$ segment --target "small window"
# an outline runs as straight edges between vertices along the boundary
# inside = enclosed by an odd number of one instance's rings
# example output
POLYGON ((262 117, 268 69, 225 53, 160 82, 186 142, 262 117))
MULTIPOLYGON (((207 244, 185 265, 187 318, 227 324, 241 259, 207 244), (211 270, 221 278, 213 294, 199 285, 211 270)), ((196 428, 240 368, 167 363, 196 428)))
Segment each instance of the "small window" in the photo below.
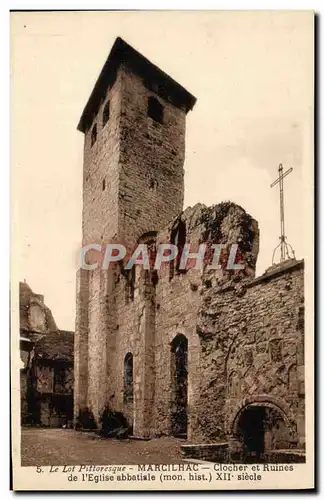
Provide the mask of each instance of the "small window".
POLYGON ((106 187, 106 181, 107 180, 103 179, 102 184, 102 190, 104 191, 106 187))
POLYGON ((161 103, 154 97, 149 97, 148 102, 148 110, 147 112, 149 117, 150 117, 157 122, 162 123, 163 123, 163 115, 164 109, 161 103))
POLYGON ((124 403, 129 403, 133 402, 133 357, 132 353, 127 353, 124 359, 124 403))
POLYGON ((158 182, 153 178, 151 178, 150 181, 150 189, 155 190, 158 186, 158 182))
POLYGON ((102 126, 104 127, 108 121, 110 116, 110 102, 108 101, 105 106, 103 112, 102 122, 102 126))
POLYGON ((180 219, 176 226, 172 229, 171 234, 170 243, 177 246, 178 252, 177 256, 175 260, 170 261, 170 274, 169 279, 172 280, 176 271, 177 274, 185 273, 187 269, 180 269, 180 263, 183 250, 184 246, 186 242, 186 226, 185 222, 180 219))
POLYGON ((129 299, 134 300, 135 285, 136 273, 136 268, 134 264, 131 269, 127 271, 126 294, 126 303, 128 303, 129 299))
POLYGON ((95 124, 92 129, 91 134, 91 146, 93 146, 97 139, 97 125, 95 124))

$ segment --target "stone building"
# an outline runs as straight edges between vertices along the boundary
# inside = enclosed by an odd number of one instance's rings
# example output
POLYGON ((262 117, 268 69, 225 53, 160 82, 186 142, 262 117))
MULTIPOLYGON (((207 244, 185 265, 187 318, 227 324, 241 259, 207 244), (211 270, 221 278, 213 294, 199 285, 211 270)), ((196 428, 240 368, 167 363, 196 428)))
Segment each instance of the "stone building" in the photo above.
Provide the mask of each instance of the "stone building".
POLYGON ((171 243, 182 249, 186 243, 196 253, 200 244, 223 244, 220 269, 197 269, 192 265, 182 270, 177 259, 156 270, 148 270, 137 264, 132 270, 125 269, 125 262, 91 270, 80 268, 77 278, 77 308, 75 342, 75 365, 74 408, 76 417, 80 410, 89 407, 98 423, 101 411, 106 405, 126 416, 135 436, 146 437, 169 435, 182 436, 195 443, 225 443, 233 453, 256 452, 281 448, 302 448, 304 444, 303 277, 303 261, 289 261, 269 269, 263 276, 255 278, 259 241, 258 223, 238 205, 227 201, 211 207, 198 204, 183 211, 186 114, 194 107, 196 99, 180 85, 118 37, 101 72, 81 117, 78 128, 84 134, 83 211, 83 245, 119 242, 131 250, 141 243, 148 243, 154 255, 160 244, 171 243), (234 269, 227 269, 230 244, 238 245, 234 269))
POLYGON ((33 292, 27 283, 21 281, 20 286, 20 353, 21 357, 20 378, 21 400, 21 425, 39 425, 55 427, 72 424, 73 416, 73 349, 74 343, 73 332, 59 330, 50 310, 44 303, 44 297, 33 292))

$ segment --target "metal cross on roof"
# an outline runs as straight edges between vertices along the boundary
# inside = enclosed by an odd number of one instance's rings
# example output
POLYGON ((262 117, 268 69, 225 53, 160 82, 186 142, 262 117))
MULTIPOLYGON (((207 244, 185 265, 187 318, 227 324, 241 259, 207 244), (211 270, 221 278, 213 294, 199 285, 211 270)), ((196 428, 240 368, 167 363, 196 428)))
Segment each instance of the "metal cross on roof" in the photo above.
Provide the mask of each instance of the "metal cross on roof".
POLYGON ((289 168, 286 172, 283 172, 283 167, 281 163, 278 169, 279 175, 277 179, 271 184, 271 188, 279 183, 280 195, 280 219, 281 229, 280 242, 274 250, 272 260, 272 265, 274 262, 274 260, 277 249, 280 247, 280 263, 287 259, 295 258, 295 254, 290 244, 287 243, 285 234, 284 211, 284 190, 283 181, 284 177, 291 173, 293 169, 289 168))

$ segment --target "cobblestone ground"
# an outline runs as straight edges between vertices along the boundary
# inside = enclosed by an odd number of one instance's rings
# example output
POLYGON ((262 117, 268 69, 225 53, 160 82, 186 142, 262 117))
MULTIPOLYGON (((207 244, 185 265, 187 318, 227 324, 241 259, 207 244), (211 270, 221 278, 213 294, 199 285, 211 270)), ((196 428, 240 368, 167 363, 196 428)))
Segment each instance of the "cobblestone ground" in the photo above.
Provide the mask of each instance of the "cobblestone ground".
POLYGON ((112 464, 127 464, 181 463, 180 447, 185 441, 172 438, 165 438, 153 439, 149 441, 102 439, 91 433, 78 432, 74 430, 22 428, 21 443, 21 452, 22 466, 51 465, 62 465, 95 464, 101 465, 112 464))

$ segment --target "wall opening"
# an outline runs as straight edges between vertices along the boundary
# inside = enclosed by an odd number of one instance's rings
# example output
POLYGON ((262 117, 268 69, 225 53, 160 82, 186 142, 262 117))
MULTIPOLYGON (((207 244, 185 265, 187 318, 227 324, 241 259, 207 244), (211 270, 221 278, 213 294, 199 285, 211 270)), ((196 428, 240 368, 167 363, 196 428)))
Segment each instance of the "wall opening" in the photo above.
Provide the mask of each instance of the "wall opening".
POLYGON ((148 100, 148 107, 147 112, 148 116, 152 118, 155 121, 162 124, 163 122, 164 109, 162 105, 155 97, 151 96, 148 100))
POLYGON ((93 146, 97 139, 97 126, 95 123, 94 125, 91 132, 91 146, 93 146))
POLYGON ((239 415, 237 420, 236 437, 240 443, 240 460, 246 463, 263 462, 271 461, 271 452, 275 450, 282 450, 291 448, 292 442, 289 428, 281 412, 275 407, 261 404, 249 405, 242 410, 239 415))
POLYGON ((126 271, 126 289, 125 287, 126 293, 126 303, 130 302, 129 301, 129 300, 133 301, 134 299, 135 292, 136 272, 136 266, 134 265, 133 264, 132 268, 126 271))
POLYGON ((150 183, 149 185, 150 189, 155 190, 156 190, 158 186, 158 182, 153 178, 150 179, 150 183))
POLYGON ((188 396, 188 340, 184 335, 178 334, 173 340, 171 344, 171 370, 172 392, 171 418, 172 432, 174 436, 186 438, 187 436, 188 418, 187 410, 188 396))
POLYGON ((124 403, 132 403, 133 401, 133 357, 132 353, 127 353, 124 359, 124 403))
POLYGON ((180 219, 176 225, 171 232, 170 243, 176 246, 178 250, 178 253, 176 258, 170 262, 170 274, 169 278, 171 281, 175 273, 178 274, 185 273, 187 269, 180 269, 180 263, 183 250, 184 246, 186 242, 186 227, 185 223, 180 219))
POLYGON ((138 240, 138 244, 144 244, 146 245, 149 262, 150 266, 150 270, 142 269, 140 270, 140 274, 142 281, 143 279, 145 289, 144 294, 147 299, 153 291, 151 288, 151 285, 156 286, 158 279, 158 275, 157 270, 154 269, 154 265, 156 258, 156 239, 157 231, 148 231, 140 236, 138 240))
POLYGON ((104 107, 103 111, 102 120, 102 126, 104 127, 108 121, 110 117, 110 101, 108 101, 104 107))

